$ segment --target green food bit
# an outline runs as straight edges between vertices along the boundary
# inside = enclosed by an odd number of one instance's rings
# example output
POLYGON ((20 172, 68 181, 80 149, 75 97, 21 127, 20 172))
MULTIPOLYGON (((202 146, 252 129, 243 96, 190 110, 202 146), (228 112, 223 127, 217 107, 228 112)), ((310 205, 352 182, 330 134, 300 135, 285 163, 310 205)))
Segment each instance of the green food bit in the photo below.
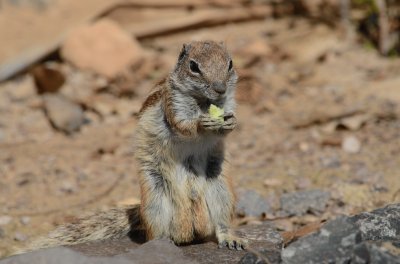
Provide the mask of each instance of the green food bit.
POLYGON ((224 120, 224 110, 220 108, 213 104, 211 104, 209 108, 209 113, 212 119, 216 119, 223 123, 224 120))

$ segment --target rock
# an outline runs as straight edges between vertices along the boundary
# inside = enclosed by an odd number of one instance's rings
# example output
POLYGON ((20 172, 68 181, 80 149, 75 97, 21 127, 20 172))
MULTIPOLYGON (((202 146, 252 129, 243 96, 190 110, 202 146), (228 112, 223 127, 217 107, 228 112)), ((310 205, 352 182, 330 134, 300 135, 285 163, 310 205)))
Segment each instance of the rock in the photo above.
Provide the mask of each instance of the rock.
POLYGON ((281 186, 283 184, 282 180, 281 180, 277 178, 268 178, 264 180, 263 185, 267 187, 274 187, 281 186))
POLYGON ((30 223, 31 219, 29 216, 24 216, 20 218, 20 222, 24 225, 28 225, 30 223))
MULTIPOLYGON (((249 247, 253 250, 258 252, 264 256, 266 256, 270 263, 280 263, 280 250, 282 247, 283 239, 273 226, 266 222, 259 225, 248 225, 239 227, 236 231, 239 236, 246 238, 249 242, 249 247)), ((216 246, 215 242, 202 243, 202 244, 186 246, 182 248, 186 256, 188 256, 196 260, 202 264, 225 263, 236 263, 246 256, 247 251, 233 251, 226 248, 220 249, 216 246)))
POLYGON ((369 212, 362 213, 351 218, 359 226, 360 230, 363 240, 372 240, 376 241, 381 240, 387 240, 391 241, 400 240, 400 204, 394 204, 369 212))
POLYGON ((5 259, 0 261, 1 264, 34 264, 49 263, 68 264, 72 263, 79 264, 88 264, 93 263, 104 264, 135 264, 129 260, 123 258, 101 257, 94 257, 86 256, 80 253, 70 249, 63 247, 57 247, 55 248, 46 249, 20 255, 5 259))
POLYGON ((375 243, 366 241, 355 246, 351 259, 351 263, 384 263, 399 264, 400 260, 399 256, 395 256, 390 253, 386 248, 382 247, 375 243))
POLYGON ((83 111, 80 106, 75 103, 67 98, 61 95, 55 94, 47 94, 43 96, 44 100, 44 104, 47 115, 50 121, 55 128, 64 132, 68 133, 72 133, 78 130, 84 122, 84 116, 83 111))
POLYGON ((320 213, 324 211, 330 198, 330 193, 325 191, 319 190, 310 190, 308 191, 300 191, 292 193, 283 194, 281 198, 281 209, 286 213, 290 215, 303 215, 310 211, 314 213, 320 213))
POLYGON ((12 257, 4 260, 0 260, 0 264, 45 263, 83 263, 87 264, 94 263, 181 263, 198 263, 202 264, 215 263, 297 263, 395 263, 399 263, 400 255, 399 242, 400 226, 399 222, 400 204, 394 204, 367 213, 363 213, 351 217, 342 216, 328 222, 318 231, 300 238, 282 250, 283 239, 273 226, 266 222, 259 225, 253 225, 241 226, 235 230, 238 235, 249 240, 249 247, 251 251, 234 251, 224 248, 219 250, 215 242, 203 242, 177 247, 169 240, 155 240, 142 244, 137 243, 134 237, 117 240, 111 240, 99 241, 71 246, 42 250, 12 257))
MULTIPOLYGON (((281 254, 283 263, 399 263, 392 260, 398 261, 400 256, 399 250, 397 250, 397 256, 395 256, 386 248, 381 246, 382 243, 387 243, 398 242, 400 237, 400 225, 399 221, 400 208, 400 204, 394 204, 373 211, 368 213, 363 213, 352 217, 342 216, 327 223, 317 232, 299 239, 284 249, 281 254)), ((392 248, 396 247, 393 244, 392 248)))
POLYGON ((67 194, 71 194, 76 192, 78 188, 76 184, 70 181, 66 180, 61 182, 60 190, 65 193, 67 194))
POLYGON ((39 65, 35 67, 34 67, 31 72, 34 77, 37 90, 39 94, 46 93, 46 92, 53 93, 57 92, 65 82, 65 78, 61 71, 58 69, 57 65, 39 65))
POLYGON ((110 251, 105 248, 103 250, 95 249, 95 251, 89 252, 86 248, 86 252, 65 247, 59 247, 41 250, 16 256, 0 261, 1 264, 19 264, 30 263, 34 264, 49 263, 56 263, 65 264, 69 263, 88 264, 92 263, 129 264, 171 264, 173 263, 182 264, 186 263, 191 264, 199 263, 185 256, 184 255, 183 250, 176 246, 171 241, 164 239, 160 240, 154 240, 146 243, 134 249, 128 247, 123 249, 119 248, 120 251, 110 254, 110 251))
POLYGON ((331 157, 327 156, 322 156, 320 159, 321 165, 325 168, 339 168, 342 164, 339 158, 340 157, 334 156, 331 157))
POLYGON ((295 187, 298 189, 305 189, 310 188, 310 187, 312 183, 310 179, 305 177, 302 177, 295 180, 295 187))
POLYGON ((265 264, 267 263, 258 256, 253 253, 248 253, 242 257, 239 262, 239 264, 265 264))
POLYGON ((266 250, 262 249, 257 251, 257 255, 254 253, 248 253, 241 258, 239 262, 239 264, 266 264, 277 263, 281 263, 281 258, 279 254, 276 254, 280 251, 276 249, 274 250, 266 250))
POLYGON ((267 199, 256 192, 252 190, 239 190, 238 193, 238 198, 236 210, 237 214, 241 216, 254 216, 259 217, 265 214, 269 214, 272 213, 272 209, 267 199))
POLYGON ((101 19, 93 24, 82 26, 71 32, 61 47, 61 54, 63 58, 79 68, 89 70, 111 79, 116 77, 120 74, 129 69, 129 67, 141 61, 143 53, 139 44, 134 38, 124 31, 113 21, 106 19, 101 19))
POLYGON ((5 216, 0 216, 0 226, 6 225, 10 223, 12 221, 12 217, 7 215, 3 215, 5 216))
MULTIPOLYGON (((199 263, 203 264, 224 263, 237 263, 246 253, 246 251, 240 251, 230 250, 226 248, 219 249, 216 243, 211 241, 198 243, 177 247, 167 240, 151 241, 140 246, 140 245, 130 239, 126 238, 121 240, 112 240, 100 241, 72 246, 73 249, 86 255, 99 257, 120 256, 126 257, 125 253, 129 251, 129 259, 134 263, 138 263, 134 260, 139 260, 139 263, 199 263)), ((260 225, 254 225, 242 226, 236 229, 237 234, 249 240, 249 244, 251 248, 257 251, 267 253, 270 255, 268 259, 280 259, 280 249, 282 246, 282 238, 275 228, 268 223, 264 223, 260 225)), ((136 237, 132 240, 137 241, 136 237)))
POLYGON ((25 234, 18 232, 16 234, 15 232, 14 239, 16 241, 21 241, 19 242, 25 241, 27 240, 27 236, 25 234))
POLYGON ((346 217, 339 217, 323 226, 319 232, 303 237, 291 244, 283 250, 281 254, 283 263, 345 263, 350 260, 352 247, 356 243, 361 242, 361 235, 354 224, 346 217))
POLYGON ((347 128, 347 129, 352 130, 354 131, 360 129, 370 118, 371 120, 371 116, 367 114, 358 114, 360 115, 356 115, 344 118, 340 121, 340 125, 347 128))
POLYGON ((353 154, 358 153, 361 149, 361 142, 354 136, 348 136, 344 138, 342 142, 342 148, 345 152, 353 154))
POLYGON ((166 239, 156 240, 150 241, 144 244, 136 249, 131 251, 126 257, 135 263, 152 264, 162 264, 175 263, 179 264, 192 263, 197 263, 197 262, 185 256, 184 255, 183 250, 178 247, 171 241, 166 239))

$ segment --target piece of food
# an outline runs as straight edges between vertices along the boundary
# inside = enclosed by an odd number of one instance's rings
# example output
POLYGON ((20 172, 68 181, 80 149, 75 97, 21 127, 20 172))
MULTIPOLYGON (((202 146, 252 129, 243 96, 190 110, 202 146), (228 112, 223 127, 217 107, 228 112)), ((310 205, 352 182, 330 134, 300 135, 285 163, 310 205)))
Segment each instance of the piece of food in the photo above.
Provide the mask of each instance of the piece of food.
POLYGON ((210 115, 212 119, 216 119, 223 123, 224 119, 224 110, 220 108, 213 104, 211 104, 209 108, 209 115, 210 115))

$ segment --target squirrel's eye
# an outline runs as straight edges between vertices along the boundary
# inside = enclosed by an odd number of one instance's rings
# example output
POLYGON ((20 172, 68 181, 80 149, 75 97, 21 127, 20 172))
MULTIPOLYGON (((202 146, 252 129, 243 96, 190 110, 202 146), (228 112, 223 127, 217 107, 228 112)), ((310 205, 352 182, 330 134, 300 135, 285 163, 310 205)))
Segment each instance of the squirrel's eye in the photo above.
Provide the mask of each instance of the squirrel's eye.
POLYGON ((195 73, 201 74, 201 72, 198 65, 195 61, 191 60, 190 61, 190 70, 195 73))
POLYGON ((233 67, 233 63, 231 59, 229 62, 228 71, 231 71, 233 67))

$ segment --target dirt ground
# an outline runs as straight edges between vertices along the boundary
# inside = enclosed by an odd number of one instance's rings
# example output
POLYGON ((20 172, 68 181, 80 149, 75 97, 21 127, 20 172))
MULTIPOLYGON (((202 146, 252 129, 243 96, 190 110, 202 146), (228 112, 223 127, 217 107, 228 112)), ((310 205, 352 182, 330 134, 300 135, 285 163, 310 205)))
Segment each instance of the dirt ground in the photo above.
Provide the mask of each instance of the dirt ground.
MULTIPOLYGON (((96 95, 92 108, 85 108, 85 123, 78 132, 68 135, 58 131, 51 125, 42 105, 42 96, 37 93, 32 76, 26 73, 0 84, 0 257, 8 254, 13 247, 19 247, 59 225, 87 213, 137 201, 140 197, 132 139, 137 121, 136 115, 144 99, 154 84, 171 70, 182 44, 191 40, 208 39, 224 41, 233 55, 234 63, 240 77, 237 94, 238 102, 237 114, 239 126, 227 139, 231 173, 238 188, 254 189, 267 198, 278 212, 280 194, 297 190, 320 189, 330 191, 332 198, 325 214, 288 219, 284 228, 291 229, 302 224, 324 218, 331 218, 339 214, 352 214, 395 202, 400 202, 400 89, 400 59, 382 58, 376 51, 362 44, 356 34, 347 38, 337 29, 301 18, 268 18, 181 31, 171 34, 142 39, 140 43, 148 55, 149 70, 143 75, 133 75, 132 87, 133 95, 121 96, 111 89, 93 91, 88 83, 98 82, 100 78, 60 61, 55 62, 63 67, 67 79, 78 84, 78 93, 87 90, 96 95)), ((127 21, 128 11, 115 10, 108 16, 121 24, 127 21)))

